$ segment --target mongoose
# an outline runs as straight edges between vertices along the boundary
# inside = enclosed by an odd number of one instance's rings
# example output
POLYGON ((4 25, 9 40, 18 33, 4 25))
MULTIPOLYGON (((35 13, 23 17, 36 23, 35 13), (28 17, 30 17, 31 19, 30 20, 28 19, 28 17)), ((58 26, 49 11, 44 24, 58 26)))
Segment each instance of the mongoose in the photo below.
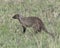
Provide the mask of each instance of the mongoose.
POLYGON ((48 32, 44 25, 44 24, 40 18, 36 17, 23 17, 23 16, 19 14, 15 14, 12 18, 14 19, 18 19, 21 24, 23 28, 23 33, 27 32, 26 31, 27 26, 28 27, 32 27, 33 28, 35 32, 41 32, 41 30, 45 30, 44 31, 52 36, 54 35, 50 32, 48 32))

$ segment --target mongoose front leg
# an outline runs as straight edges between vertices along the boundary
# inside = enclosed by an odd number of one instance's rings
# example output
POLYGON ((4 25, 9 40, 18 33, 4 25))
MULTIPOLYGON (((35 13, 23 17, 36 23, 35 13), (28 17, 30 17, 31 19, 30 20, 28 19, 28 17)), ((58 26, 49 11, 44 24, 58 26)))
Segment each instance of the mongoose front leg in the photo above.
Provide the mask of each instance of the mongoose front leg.
POLYGON ((22 26, 23 28, 23 33, 27 32, 26 31, 26 27, 22 26))

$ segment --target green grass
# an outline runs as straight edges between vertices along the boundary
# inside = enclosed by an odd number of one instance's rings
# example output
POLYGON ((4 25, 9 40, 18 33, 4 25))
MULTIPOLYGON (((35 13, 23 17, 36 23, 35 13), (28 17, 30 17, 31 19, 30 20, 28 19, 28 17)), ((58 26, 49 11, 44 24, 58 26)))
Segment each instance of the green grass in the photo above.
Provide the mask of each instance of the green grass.
POLYGON ((49 1, 51 0, 22 0, 24 1, 18 0, 0 0, 0 48, 60 48, 60 14, 59 16, 60 12, 60 8, 59 4, 60 6, 60 1, 58 0, 54 1, 54 0, 49 1), (26 32, 24 35, 22 32, 22 27, 18 20, 16 20, 12 19, 13 15, 17 13, 21 13, 20 14, 27 17, 28 16, 36 16, 40 18, 41 18, 41 19, 44 23, 46 27, 49 32, 53 32, 53 33, 58 35, 54 36, 57 37, 59 34, 59 38, 57 38, 59 39, 55 38, 55 40, 50 36, 43 31, 40 33, 34 34, 34 32, 32 28, 27 28, 26 32), (57 13, 53 15, 53 12, 57 13), (46 14, 47 12, 47 16, 46 14), (53 10, 55 11, 52 11, 53 10))

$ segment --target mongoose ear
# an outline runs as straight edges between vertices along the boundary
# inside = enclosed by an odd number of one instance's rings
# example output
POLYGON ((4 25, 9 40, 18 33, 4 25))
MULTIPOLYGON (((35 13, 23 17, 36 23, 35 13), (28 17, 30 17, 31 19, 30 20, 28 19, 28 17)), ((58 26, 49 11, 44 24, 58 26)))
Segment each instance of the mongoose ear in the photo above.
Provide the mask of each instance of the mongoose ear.
POLYGON ((15 14, 14 16, 19 17, 19 14, 15 14))

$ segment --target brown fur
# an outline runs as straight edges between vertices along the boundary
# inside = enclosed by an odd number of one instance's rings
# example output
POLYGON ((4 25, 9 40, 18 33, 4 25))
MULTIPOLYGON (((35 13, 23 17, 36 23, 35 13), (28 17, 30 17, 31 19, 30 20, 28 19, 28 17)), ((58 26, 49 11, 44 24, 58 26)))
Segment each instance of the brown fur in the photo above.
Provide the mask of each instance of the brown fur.
POLYGON ((24 17, 18 14, 16 14, 12 17, 15 19, 18 19, 20 23, 21 23, 23 28, 23 32, 25 33, 27 27, 32 27, 33 28, 35 32, 41 32, 41 30, 45 30, 44 31, 52 36, 53 36, 53 34, 47 31, 47 30, 44 25, 44 24, 41 19, 40 19, 37 17, 24 17))

